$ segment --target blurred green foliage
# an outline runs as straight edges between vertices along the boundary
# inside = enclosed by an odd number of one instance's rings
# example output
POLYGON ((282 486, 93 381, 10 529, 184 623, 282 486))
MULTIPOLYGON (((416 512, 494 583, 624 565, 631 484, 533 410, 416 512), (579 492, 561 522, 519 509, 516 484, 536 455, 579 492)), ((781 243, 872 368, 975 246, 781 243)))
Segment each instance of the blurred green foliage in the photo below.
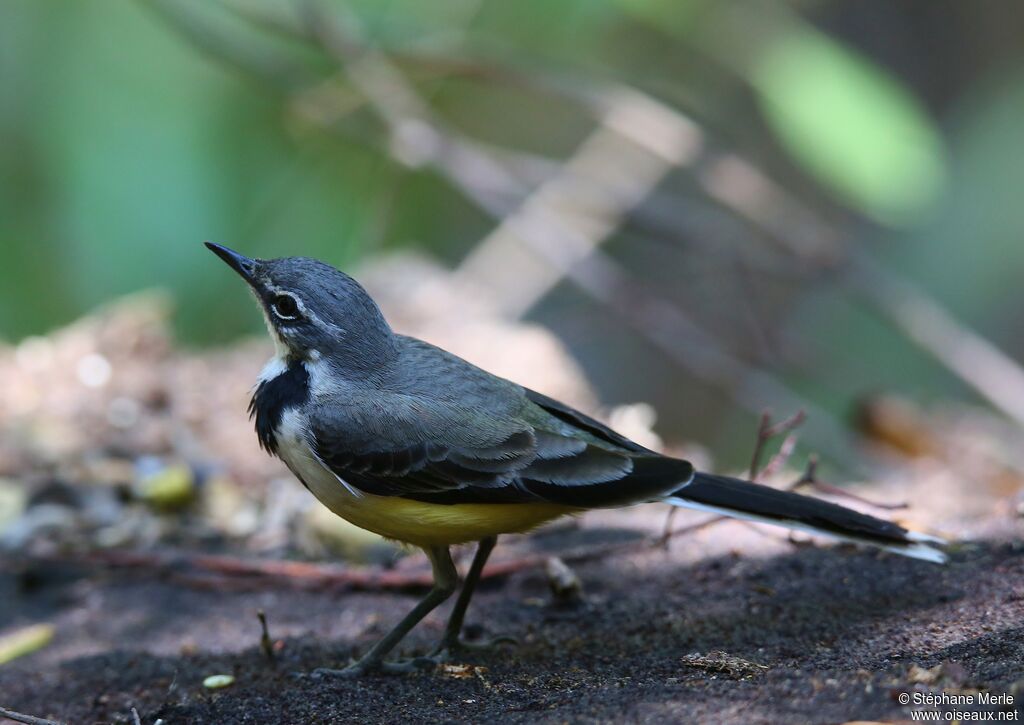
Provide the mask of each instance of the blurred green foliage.
MULTIPOLYGON (((567 99, 485 74, 429 72, 417 57, 504 68, 528 79, 630 84, 694 117, 717 148, 747 157, 842 230, 849 242, 870 247, 1012 353, 1024 355, 1019 272, 1024 262, 1020 118, 1024 117, 1024 57, 1009 28, 1020 27, 1024 9, 1008 3, 970 10, 951 2, 896 8, 886 3, 793 2, 732 3, 660 0, 450 0, 435 2, 358 0, 344 5, 363 22, 370 43, 400 57, 437 113, 470 138, 557 161, 568 157, 596 121, 567 99)), ((321 84, 331 77, 329 60, 290 38, 250 26, 230 9, 241 7, 295 19, 298 4, 242 0, 223 3, 180 1, 173 4, 232 41, 200 47, 144 1, 69 3, 41 0, 5 0, 0 12, 0 338, 17 339, 68 321, 112 296, 151 286, 168 287, 179 301, 181 330, 190 341, 226 340, 260 325, 244 295, 222 293, 223 271, 200 245, 209 238, 258 256, 309 254, 350 270, 377 253, 403 247, 427 250, 452 266, 492 228, 494 222, 429 168, 405 168, 389 157, 387 136, 357 99, 341 116, 342 133, 311 121, 302 97, 216 56, 237 51, 276 73, 296 70, 321 84)), ((818 288, 771 322, 804 346, 805 364, 786 371, 795 386, 837 411, 858 389, 901 385, 912 392, 952 388, 954 381, 863 307, 818 288)), ((563 294, 537 313, 581 346, 593 374, 602 379, 600 348, 614 344, 614 323, 587 333, 580 301, 563 294)), ((615 238, 613 248, 643 278, 668 274, 701 285, 692 256, 677 268, 648 256, 635 231, 615 238)), ((746 283, 713 261, 700 274, 716 278, 707 293, 746 283)), ((711 244, 749 245, 739 234, 714 225, 711 244)), ((618 390, 614 397, 651 397, 654 380, 618 390)), ((663 189, 686 204, 693 185, 673 179, 663 189)))
POLYGON ((753 81, 763 96, 766 115, 796 159, 864 212, 883 222, 899 222, 914 215, 936 198, 944 180, 944 161, 941 142, 930 120, 907 91, 870 63, 813 31, 803 30, 786 34, 773 45, 759 63, 753 81))

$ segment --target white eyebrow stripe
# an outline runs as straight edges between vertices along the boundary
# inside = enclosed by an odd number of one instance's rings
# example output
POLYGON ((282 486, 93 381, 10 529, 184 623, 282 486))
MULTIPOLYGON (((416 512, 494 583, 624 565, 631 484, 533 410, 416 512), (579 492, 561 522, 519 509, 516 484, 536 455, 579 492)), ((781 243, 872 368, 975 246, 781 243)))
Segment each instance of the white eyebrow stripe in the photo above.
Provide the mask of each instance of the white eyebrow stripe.
POLYGON ((287 296, 295 301, 300 312, 304 314, 309 314, 306 306, 304 302, 296 292, 267 284, 266 289, 275 296, 287 296))

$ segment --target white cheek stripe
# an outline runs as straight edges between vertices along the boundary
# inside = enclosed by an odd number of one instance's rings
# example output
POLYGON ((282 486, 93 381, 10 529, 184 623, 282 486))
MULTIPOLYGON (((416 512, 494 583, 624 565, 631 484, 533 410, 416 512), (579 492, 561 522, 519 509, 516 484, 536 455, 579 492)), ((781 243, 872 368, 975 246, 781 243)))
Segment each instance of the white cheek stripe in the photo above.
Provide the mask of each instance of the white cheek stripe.
POLYGON ((284 356, 277 354, 267 362, 259 374, 257 380, 257 384, 266 383, 284 373, 287 369, 287 363, 284 356))

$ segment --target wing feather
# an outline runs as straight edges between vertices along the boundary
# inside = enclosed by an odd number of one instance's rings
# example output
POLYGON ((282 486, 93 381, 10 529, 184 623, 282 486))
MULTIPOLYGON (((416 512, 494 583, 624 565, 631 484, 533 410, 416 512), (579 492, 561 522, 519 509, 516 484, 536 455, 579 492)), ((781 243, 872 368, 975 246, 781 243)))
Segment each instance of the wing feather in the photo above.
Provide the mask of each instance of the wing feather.
POLYGON ((319 459, 342 480, 367 494, 402 497, 442 504, 554 502, 583 508, 641 502, 676 490, 693 475, 689 463, 657 455, 574 409, 528 390, 523 391, 518 415, 500 414, 461 407, 427 398, 377 393, 371 401, 336 402, 316 415, 310 443, 319 459))

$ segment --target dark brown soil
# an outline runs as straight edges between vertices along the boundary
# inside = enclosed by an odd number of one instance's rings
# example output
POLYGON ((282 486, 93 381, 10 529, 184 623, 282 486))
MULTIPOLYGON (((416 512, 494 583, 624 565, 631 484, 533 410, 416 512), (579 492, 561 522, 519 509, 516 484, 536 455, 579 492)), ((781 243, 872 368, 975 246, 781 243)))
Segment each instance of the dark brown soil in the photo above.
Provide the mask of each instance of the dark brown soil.
MULTIPOLYGON (((477 629, 517 635, 520 644, 459 659, 482 669, 436 670, 410 676, 371 676, 355 681, 314 681, 295 674, 320 666, 341 664, 368 644, 413 605, 415 593, 303 591, 263 586, 246 592, 202 589, 167 576, 137 572, 54 571, 27 583, 4 575, 0 617, 7 622, 50 621, 58 626, 54 645, 0 668, 0 706, 75 723, 130 722, 134 706, 145 723, 480 722, 600 722, 833 723, 854 720, 909 720, 910 708, 899 704, 900 692, 924 691, 1013 693, 1019 706, 1024 675, 1024 545, 995 540, 960 546, 946 568, 853 548, 784 547, 769 539, 767 558, 754 553, 695 558, 690 544, 578 565, 586 590, 578 606, 555 606, 542 571, 526 571, 484 584, 468 618, 477 629), (685 656, 716 651, 768 667, 746 677, 687 666, 685 656), (260 653, 256 609, 265 609, 273 636, 284 641, 275 664, 260 653), (234 674, 236 683, 220 691, 205 690, 202 679, 217 673, 234 674)), ((446 607, 417 628, 404 644, 406 653, 425 651, 440 632, 446 607)))

